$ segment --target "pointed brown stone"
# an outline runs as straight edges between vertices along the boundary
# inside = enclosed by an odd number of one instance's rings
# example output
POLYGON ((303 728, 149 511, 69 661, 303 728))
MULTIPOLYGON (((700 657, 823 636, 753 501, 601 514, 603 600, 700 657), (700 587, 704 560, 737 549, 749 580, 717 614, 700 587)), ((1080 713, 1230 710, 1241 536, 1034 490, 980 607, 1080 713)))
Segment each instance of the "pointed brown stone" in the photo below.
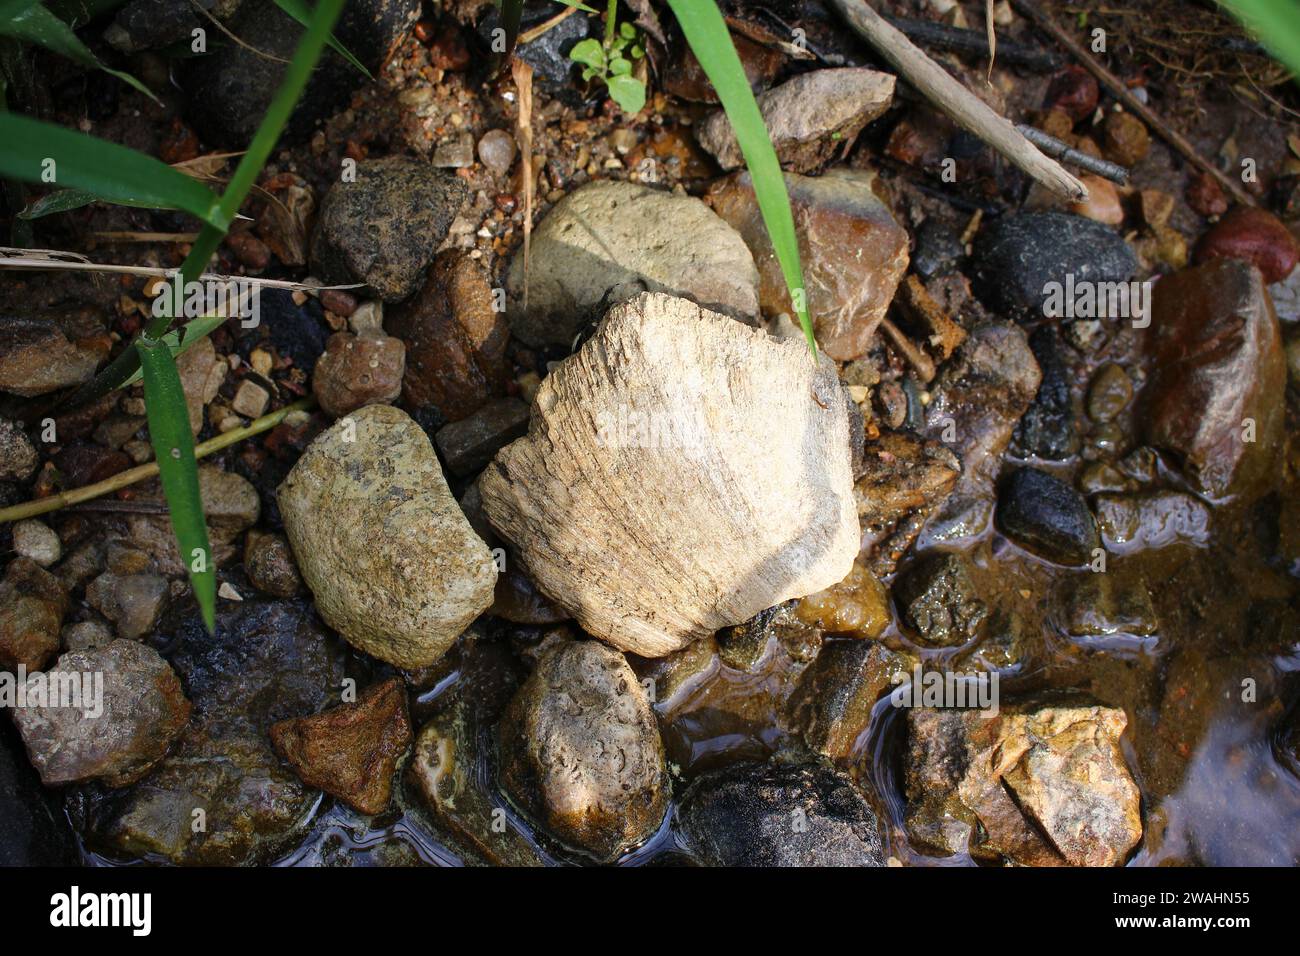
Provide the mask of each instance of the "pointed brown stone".
POLYGON ((367 689, 355 703, 341 705, 310 716, 285 720, 272 726, 270 734, 275 749, 305 783, 334 795, 361 813, 372 815, 382 812, 390 802, 393 776, 398 760, 411 743, 412 735, 404 684, 399 678, 392 678, 367 689))

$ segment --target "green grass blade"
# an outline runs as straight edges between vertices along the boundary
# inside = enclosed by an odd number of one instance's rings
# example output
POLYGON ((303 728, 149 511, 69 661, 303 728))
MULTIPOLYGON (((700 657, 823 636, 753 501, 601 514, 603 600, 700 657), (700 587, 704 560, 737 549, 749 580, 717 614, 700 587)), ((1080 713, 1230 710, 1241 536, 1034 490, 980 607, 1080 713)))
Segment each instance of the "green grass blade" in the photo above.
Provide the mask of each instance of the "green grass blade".
POLYGON ((107 200, 88 191, 76 189, 65 189, 50 193, 32 202, 19 212, 19 218, 29 220, 73 210, 101 201, 110 202, 119 205, 156 209, 161 208, 177 208, 173 206, 159 206, 156 201, 140 202, 122 199, 114 200, 107 200))
MULTIPOLYGON (((228 320, 228 316, 214 315, 205 315, 192 320, 179 329, 174 329, 165 334, 161 341, 167 345, 174 359, 187 351, 221 325, 228 320)), ((134 384, 141 378, 142 370, 137 368, 135 372, 123 382, 123 387, 128 387, 134 384)))
POLYGON ((0 0, 0 34, 38 45, 87 67, 100 70, 116 77, 160 104, 158 98, 142 83, 127 73, 106 67, 76 35, 72 28, 35 0, 0 0))
POLYGON ((781 168, 750 87, 722 16, 713 0, 667 0, 691 48, 717 93, 734 130, 751 176, 759 208, 770 237, 801 325, 811 350, 816 351, 813 327, 807 310, 802 270, 793 218, 781 168))
POLYGON ((215 574, 205 521, 188 410, 174 358, 166 342, 143 338, 134 345, 140 356, 144 382, 146 412, 151 442, 159 468, 160 478, 179 552, 189 571, 189 577, 204 620, 211 634, 215 625, 215 574))
MULTIPOLYGON (((320 0, 307 31, 301 39, 280 86, 257 131, 220 200, 220 216, 227 225, 237 212, 275 146, 323 50, 341 11, 344 0, 320 0)), ((65 403, 65 407, 76 407, 95 400, 125 384, 140 366, 137 349, 127 348, 91 380, 76 390, 65 403)), ((180 269, 182 282, 194 281, 203 273, 225 234, 224 226, 205 226, 180 269)), ((160 339, 168 331, 173 317, 164 313, 151 321, 145 333, 152 339, 160 339)))
POLYGON ((60 185, 82 190, 106 201, 142 207, 179 209, 194 215, 208 225, 226 228, 232 218, 222 211, 218 197, 197 180, 148 155, 51 124, 10 113, 0 115, 0 140, 6 144, 0 152, 0 175, 32 183, 56 182, 60 185))
MULTIPOLYGON (((310 26, 312 12, 302 0, 275 0, 276 5, 284 12, 304 26, 310 26)), ((331 33, 327 40, 328 45, 364 75, 368 79, 373 80, 373 76, 367 68, 331 33)))
POLYGON ((1300 77, 1300 3, 1295 0, 1217 0, 1220 4, 1228 9, 1264 47, 1295 74, 1300 77))

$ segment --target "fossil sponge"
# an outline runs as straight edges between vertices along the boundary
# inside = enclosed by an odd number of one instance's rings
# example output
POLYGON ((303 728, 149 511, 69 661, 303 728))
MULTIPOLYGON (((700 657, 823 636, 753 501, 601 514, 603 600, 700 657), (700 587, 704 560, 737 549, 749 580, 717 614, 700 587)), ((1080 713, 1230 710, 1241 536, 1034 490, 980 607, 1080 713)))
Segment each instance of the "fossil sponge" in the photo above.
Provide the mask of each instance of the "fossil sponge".
POLYGON ((848 407, 830 360, 814 361, 803 341, 781 340, 675 296, 646 292, 611 309, 591 339, 544 380, 533 405, 528 433, 500 451, 480 479, 483 506, 493 526, 511 543, 530 576, 588 632, 626 651, 649 657, 663 656, 725 626, 741 623, 767 607, 826 588, 848 575, 859 546, 859 527, 853 498, 848 407))

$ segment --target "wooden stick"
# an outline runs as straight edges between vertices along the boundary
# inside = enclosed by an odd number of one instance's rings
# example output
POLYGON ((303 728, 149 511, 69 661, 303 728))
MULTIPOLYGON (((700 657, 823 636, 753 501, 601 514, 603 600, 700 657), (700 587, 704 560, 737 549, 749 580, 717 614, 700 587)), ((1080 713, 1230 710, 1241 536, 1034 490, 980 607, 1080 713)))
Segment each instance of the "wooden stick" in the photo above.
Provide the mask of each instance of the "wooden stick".
POLYGON ((1030 176, 1055 193, 1073 202, 1084 202, 1089 198, 1086 186, 1055 161, 1046 156, 1017 131, 1011 122, 998 114, 965 88, 947 72, 874 11, 862 0, 830 0, 832 4, 853 28, 867 40, 907 81, 960 126, 978 136, 1030 176))
POLYGON ((1011 0, 1012 4, 1025 16, 1069 51, 1115 98, 1152 128, 1188 162, 1210 175, 1242 205, 1257 206, 1256 201, 1241 185, 1199 154, 1191 144, 1130 92, 1123 82, 1095 59, 1090 53, 1048 15, 1028 0, 1011 0))
MULTIPOLYGON (((159 470, 156 462, 150 462, 118 473, 100 482, 9 507, 0 510, 0 524, 32 517, 97 498, 157 475, 159 470)), ((314 397, 307 397, 259 418, 244 427, 226 432, 198 445, 195 449, 195 459, 202 458, 245 439, 266 431, 278 425, 292 412, 309 410, 315 403, 314 397)))

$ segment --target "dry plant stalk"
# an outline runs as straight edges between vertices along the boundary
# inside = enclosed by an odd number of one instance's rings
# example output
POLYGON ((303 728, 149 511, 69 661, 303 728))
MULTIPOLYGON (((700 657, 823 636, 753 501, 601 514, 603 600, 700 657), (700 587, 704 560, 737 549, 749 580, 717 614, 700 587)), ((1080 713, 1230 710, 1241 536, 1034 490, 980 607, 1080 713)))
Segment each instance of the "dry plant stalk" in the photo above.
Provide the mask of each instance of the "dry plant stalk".
POLYGON ((1059 196, 1074 202, 1085 202, 1089 196, 1086 186, 1056 162, 1045 155, 1016 130, 1013 124, 967 90, 946 71, 861 0, 829 0, 846 21, 895 67, 903 78, 961 127, 978 136, 1027 174, 1059 196))
POLYGON ((533 70, 528 64, 516 58, 511 61, 511 72, 519 95, 519 107, 516 134, 521 153, 521 169, 524 180, 525 215, 524 222, 524 281, 522 303, 526 312, 528 302, 528 269, 532 226, 534 186, 532 168, 532 152, 533 144, 531 124, 532 104, 532 86, 533 70))

